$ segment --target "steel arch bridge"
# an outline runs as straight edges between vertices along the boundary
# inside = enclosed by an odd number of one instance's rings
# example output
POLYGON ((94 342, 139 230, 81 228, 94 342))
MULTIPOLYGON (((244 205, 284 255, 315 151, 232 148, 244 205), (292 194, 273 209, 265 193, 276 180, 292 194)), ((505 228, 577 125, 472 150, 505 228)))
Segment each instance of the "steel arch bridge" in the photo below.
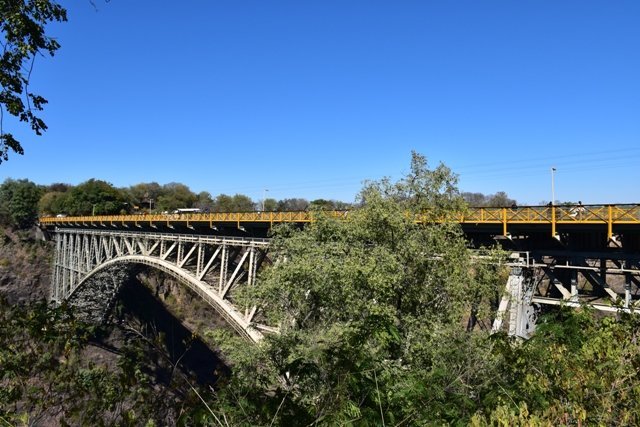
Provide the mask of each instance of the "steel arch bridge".
MULTIPOLYGON (((300 227, 315 220, 315 212, 246 212, 228 213, 168 215, 137 215, 40 218, 40 228, 53 235, 56 241, 51 300, 57 303, 74 299, 95 310, 104 310, 114 298, 122 277, 111 266, 135 264, 147 265, 173 276, 191 289, 218 312, 239 334, 254 342, 261 341, 264 332, 277 332, 277 328, 262 324, 257 306, 241 307, 235 296, 241 287, 254 285, 258 271, 263 264, 272 262, 268 256, 269 239, 263 238, 272 225, 287 222, 300 227), (110 291, 94 296, 100 287, 88 282, 111 277, 110 291)), ((534 306, 563 305, 573 307, 584 305, 606 312, 640 312, 640 204, 631 205, 471 208, 462 216, 449 219, 459 222, 468 239, 499 239, 501 245, 512 253, 511 273, 497 311, 493 329, 500 330, 506 321, 510 335, 528 336, 535 325, 534 306)), ((323 214, 347 222, 352 216, 346 211, 330 211, 323 214)), ((424 218, 416 217, 415 222, 425 222, 424 218)))
POLYGON ((184 283, 211 306, 241 335, 254 342, 261 341, 264 332, 271 332, 276 329, 256 322, 257 307, 240 307, 234 298, 234 293, 240 286, 250 286, 255 283, 257 270, 265 262, 270 262, 267 256, 268 239, 225 237, 139 232, 105 231, 98 230, 61 228, 55 231, 55 250, 52 281, 51 300, 57 304, 71 298, 96 274, 119 264, 140 264, 150 266, 170 275, 184 283))

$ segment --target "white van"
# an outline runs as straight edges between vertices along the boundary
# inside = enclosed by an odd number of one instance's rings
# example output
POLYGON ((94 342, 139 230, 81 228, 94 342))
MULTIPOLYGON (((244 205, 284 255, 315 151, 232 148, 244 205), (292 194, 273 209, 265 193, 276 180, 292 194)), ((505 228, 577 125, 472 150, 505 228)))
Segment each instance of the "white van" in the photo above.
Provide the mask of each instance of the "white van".
POLYGON ((201 213, 201 209, 197 208, 181 208, 173 211, 174 214, 186 214, 197 213, 201 213))

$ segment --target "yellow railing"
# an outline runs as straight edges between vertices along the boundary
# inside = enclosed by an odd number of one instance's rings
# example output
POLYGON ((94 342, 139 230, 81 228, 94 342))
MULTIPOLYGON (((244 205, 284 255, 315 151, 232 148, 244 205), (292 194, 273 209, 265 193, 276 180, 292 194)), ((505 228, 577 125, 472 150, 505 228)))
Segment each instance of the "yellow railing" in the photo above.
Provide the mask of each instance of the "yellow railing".
POLYGON ((471 208, 460 216, 460 222, 467 223, 501 223, 506 219, 508 223, 520 223, 524 224, 543 223, 550 223, 554 216, 557 223, 568 224, 568 223, 599 224, 611 220, 615 224, 640 224, 640 205, 635 205, 594 205, 542 206, 507 208, 471 208))
POLYGON ((471 223, 478 224, 503 224, 503 234, 507 235, 508 224, 550 224, 552 235, 556 236, 556 226, 571 224, 598 225, 606 225, 608 237, 611 238, 613 234, 613 226, 618 225, 640 225, 640 204, 626 204, 622 205, 575 205, 491 208, 471 208, 460 217, 460 222, 467 224, 471 223))
MULTIPOLYGON (((173 214, 138 214, 116 215, 72 216, 40 217, 40 223, 46 225, 113 224, 132 223, 136 224, 173 223, 265 223, 273 224, 278 223, 307 223, 313 221, 314 213, 309 211, 290 211, 286 212, 236 212, 173 214)), ((346 218, 349 211, 327 211, 323 213, 336 218, 346 218)))
MULTIPOLYGON (((622 205, 572 205, 550 206, 498 207, 471 207, 453 217, 461 224, 502 224, 503 234, 507 234, 509 224, 550 224, 552 235, 556 236, 556 225, 579 224, 606 225, 609 237, 613 236, 613 227, 617 225, 640 225, 640 204, 626 204, 622 205)), ((192 223, 211 225, 235 223, 238 227, 245 224, 305 223, 312 222, 316 213, 308 211, 293 211, 289 212, 260 212, 169 214, 145 214, 50 217, 40 217, 41 225, 109 225, 127 224, 146 225, 181 223, 188 226, 192 223)), ((341 219, 347 219, 350 211, 326 211, 322 214, 341 219)))

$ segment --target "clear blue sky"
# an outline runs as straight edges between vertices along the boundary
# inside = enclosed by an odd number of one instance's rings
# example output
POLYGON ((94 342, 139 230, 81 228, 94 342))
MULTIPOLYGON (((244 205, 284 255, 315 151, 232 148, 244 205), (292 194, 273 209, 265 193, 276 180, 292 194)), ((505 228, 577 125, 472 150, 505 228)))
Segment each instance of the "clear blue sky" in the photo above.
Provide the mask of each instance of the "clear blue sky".
POLYGON ((551 199, 550 167, 556 166, 556 198, 592 203, 640 202, 640 1, 514 1, 510 0, 428 1, 264 1, 95 1, 98 11, 87 1, 66 2, 70 22, 49 28, 63 46, 54 59, 38 58, 31 88, 51 101, 43 115, 50 129, 43 137, 32 136, 27 129, 5 122, 23 140, 26 153, 0 165, 0 178, 28 178, 38 183, 66 182, 76 184, 95 176, 122 187, 142 182, 183 182, 196 191, 246 194, 258 200, 266 187, 272 197, 334 198, 352 202, 364 179, 397 178, 408 170, 411 149, 426 155, 433 166, 442 161, 460 175, 461 190, 491 193, 504 190, 523 204, 551 199))

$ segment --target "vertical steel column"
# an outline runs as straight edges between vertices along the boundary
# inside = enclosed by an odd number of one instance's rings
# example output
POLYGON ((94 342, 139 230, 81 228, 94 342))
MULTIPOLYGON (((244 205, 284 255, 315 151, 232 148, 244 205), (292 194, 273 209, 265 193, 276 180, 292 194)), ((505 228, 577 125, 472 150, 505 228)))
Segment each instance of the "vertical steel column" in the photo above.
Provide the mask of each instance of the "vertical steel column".
MULTIPOLYGON (((624 286, 625 294, 625 301, 624 306, 625 308, 629 308, 631 301, 631 282, 632 280, 631 273, 627 272, 625 272, 625 282, 624 286)), ((625 266, 625 263, 623 263, 623 266, 625 266)))
POLYGON ((523 272, 521 267, 513 267, 509 277, 510 304, 509 317, 509 326, 508 333, 511 337, 517 335, 519 331, 521 312, 520 304, 523 298, 523 272))
POLYGON ((90 236, 85 234, 82 239, 83 243, 83 261, 82 266, 84 267, 80 270, 85 274, 91 270, 90 265, 90 236))
POLYGON ((612 206, 608 204, 608 212, 607 229, 607 233, 608 241, 612 239, 613 233, 612 229, 613 227, 613 217, 612 206))
MULTIPOLYGON (((256 272, 256 248, 252 245, 249 249, 249 258, 248 275, 247 286, 253 286, 254 284, 256 272)), ((254 314, 255 306, 250 309, 249 306, 245 306, 245 311, 244 315, 246 319, 247 319, 254 314)))
POLYGON ((65 232, 63 240, 63 273, 62 294, 62 298, 66 298, 68 294, 71 279, 70 276, 70 262, 71 254, 73 250, 73 246, 71 237, 69 233, 65 232))
POLYGON ((252 246, 248 249, 249 251, 249 257, 248 276, 247 286, 251 286, 254 284, 256 269, 256 247, 252 246))
POLYGON ((176 253, 176 265, 179 265, 184 255, 184 245, 182 241, 180 240, 178 240, 178 245, 176 253))
POLYGON ((200 274, 202 270, 204 261, 203 262, 204 252, 204 243, 200 242, 197 243, 198 247, 197 251, 196 272, 196 277, 200 277, 200 274))
POLYGON ((505 236, 505 238, 508 234, 507 227, 507 210, 506 208, 502 208, 503 226, 503 236, 505 236))
POLYGON ((70 291, 74 290, 78 283, 78 273, 81 269, 82 247, 82 236, 78 234, 75 234, 74 242, 75 248, 74 255, 72 258, 73 263, 73 267, 71 271, 73 280, 73 285, 70 291))
POLYGON ((60 289, 61 274, 60 269, 61 269, 62 249, 62 236, 60 233, 56 233, 55 237, 56 241, 56 248, 54 254, 54 260, 51 289, 51 299, 57 304, 59 304, 61 300, 60 289))
POLYGON ((117 245, 119 249, 119 251, 118 256, 119 256, 126 253, 127 251, 125 239, 126 238, 122 236, 118 236, 116 237, 117 241, 117 245))
POLYGON ((228 251, 228 247, 226 243, 222 243, 222 249, 220 267, 219 284, 218 293, 221 294, 225 286, 226 282, 227 267, 229 255, 228 251))
MULTIPOLYGON (((578 301, 578 297, 577 276, 578 273, 577 270, 571 270, 571 296, 570 300, 573 301, 578 301)), ((574 261, 574 265, 576 265, 575 260, 574 261)))

